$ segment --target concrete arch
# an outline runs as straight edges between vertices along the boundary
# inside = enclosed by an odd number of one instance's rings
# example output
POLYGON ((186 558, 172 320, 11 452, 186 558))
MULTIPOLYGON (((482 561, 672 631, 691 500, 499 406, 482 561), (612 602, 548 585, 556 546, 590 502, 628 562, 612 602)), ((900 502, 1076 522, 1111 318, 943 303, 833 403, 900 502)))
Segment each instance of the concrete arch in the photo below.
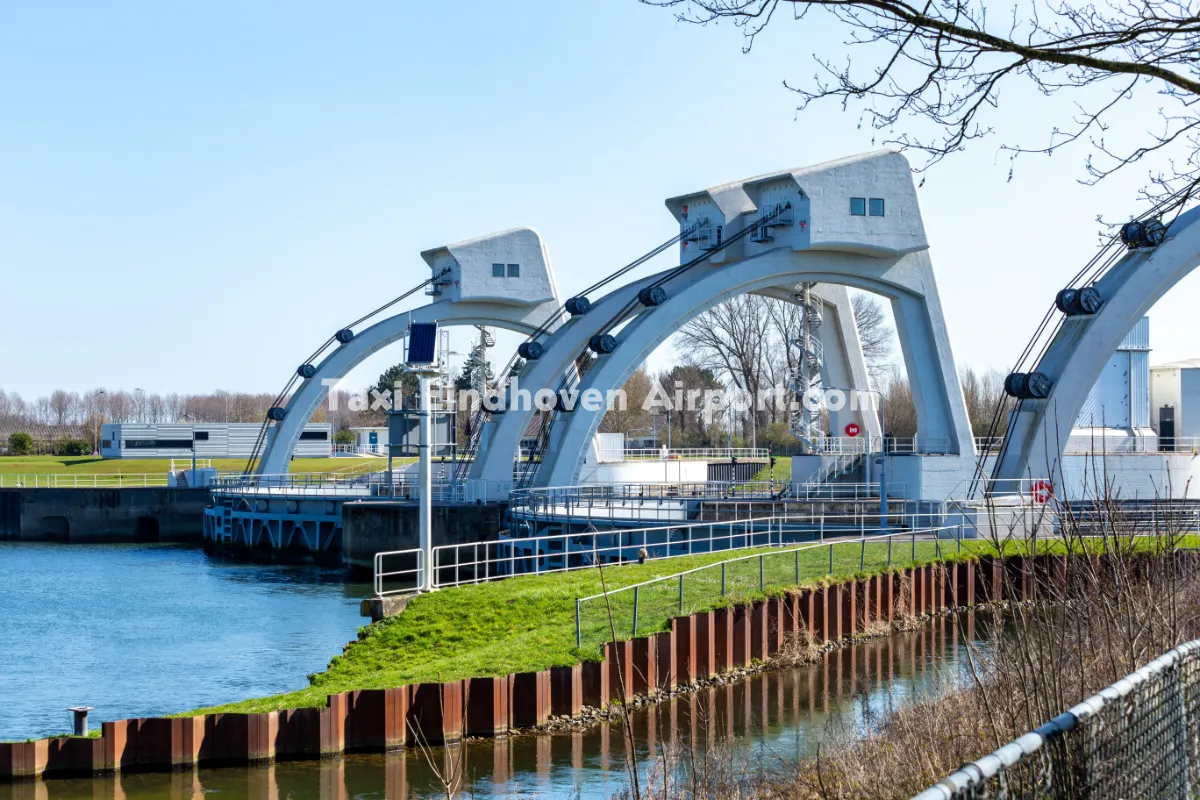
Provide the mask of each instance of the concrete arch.
MULTIPOLYGON (((944 452, 973 456, 974 446, 927 249, 887 259, 834 251, 799 251, 781 248, 746 258, 734 268, 692 270, 667 285, 668 301, 638 316, 619 331, 617 351, 599 358, 582 379, 579 390, 620 387, 647 356, 689 319, 732 296, 801 281, 842 284, 870 290, 891 299, 916 406, 919 431, 927 441, 946 441, 944 452)), ((547 454, 533 481, 538 486, 570 485, 577 482, 582 456, 603 418, 603 411, 580 408, 559 416, 547 454)))
POLYGON ((1014 480, 1029 477, 1049 477, 1057 482, 1063 455, 1072 428, 1091 389, 1111 355, 1135 323, 1143 317, 1160 298, 1200 263, 1200 208, 1181 214, 1169 228, 1167 241, 1154 250, 1132 251, 1093 284, 1104 303, 1095 315, 1067 317, 1034 370, 1044 374, 1053 382, 1047 399, 1022 401, 1008 428, 1004 454, 993 467, 993 491, 1010 491, 1014 480))
POLYGON ((472 302, 444 300, 401 313, 383 320, 356 334, 352 340, 333 351, 318 365, 316 374, 303 382, 286 404, 284 419, 269 429, 267 443, 257 469, 258 474, 279 474, 287 472, 291 456, 304 426, 327 395, 329 388, 323 381, 341 379, 365 359, 387 346, 405 338, 410 324, 414 322, 437 322, 442 325, 485 325, 498 327, 530 335, 547 317, 547 306, 516 306, 502 303, 472 302))
MULTIPOLYGON (((517 380, 518 386, 533 392, 542 388, 555 388, 563 376, 574 369, 574 361, 586 347, 589 339, 596 329, 637 296, 641 289, 664 276, 668 270, 619 287, 595 301, 587 315, 573 318, 555 332, 541 340, 547 349, 541 359, 527 363, 517 380)), ((468 476, 469 480, 482 481, 486 493, 492 497, 503 497, 512 484, 513 459, 519 442, 533 416, 533 410, 526 408, 515 408, 494 417, 488 423, 468 476)), ((832 319, 829 327, 838 329, 833 339, 839 349, 831 377, 854 386, 866 386, 867 379, 847 297, 842 286, 820 286, 819 291, 832 306, 844 299, 845 312, 836 315, 836 327, 832 319)), ((790 300, 790 287, 766 286, 759 293, 790 300)), ((875 436, 879 433, 878 421, 873 417, 863 417, 859 422, 875 436)), ((645 314, 647 309, 639 306, 637 315, 645 314)))

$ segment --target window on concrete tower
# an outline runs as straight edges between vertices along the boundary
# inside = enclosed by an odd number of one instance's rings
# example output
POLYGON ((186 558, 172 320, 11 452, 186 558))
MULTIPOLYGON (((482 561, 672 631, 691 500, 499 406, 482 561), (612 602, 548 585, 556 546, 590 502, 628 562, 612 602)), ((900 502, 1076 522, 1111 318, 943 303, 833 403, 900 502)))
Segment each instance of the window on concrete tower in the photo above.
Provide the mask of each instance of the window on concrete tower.
POLYGON ((505 277, 505 265, 501 263, 492 263, 492 271, 493 277, 505 277))
POLYGON ((885 204, 883 199, 879 198, 870 198, 869 203, 869 216, 881 217, 885 215, 885 204))
POLYGON ((866 199, 861 197, 850 197, 850 214, 856 216, 866 216, 866 199))
POLYGON ((511 278, 519 277, 519 264, 507 264, 507 276, 511 278))

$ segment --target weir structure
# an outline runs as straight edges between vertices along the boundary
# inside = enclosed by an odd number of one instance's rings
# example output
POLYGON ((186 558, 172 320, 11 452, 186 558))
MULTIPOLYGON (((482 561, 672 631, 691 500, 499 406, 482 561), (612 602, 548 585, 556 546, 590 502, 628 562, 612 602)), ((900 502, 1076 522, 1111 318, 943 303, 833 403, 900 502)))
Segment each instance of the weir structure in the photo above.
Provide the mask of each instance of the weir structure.
POLYGON ((1168 227, 1149 216, 1130 222, 1056 298, 1056 307, 1050 314, 1060 317, 1043 344, 1036 335, 1026 353, 1031 354, 1039 343, 1043 345, 1026 373, 1021 363, 1006 381, 1006 391, 1019 402, 1011 415, 993 465, 989 490, 1004 493, 1011 482, 1042 475, 1062 494, 1062 468, 1072 427, 1107 361, 1136 324, 1161 298, 1200 263, 1200 209, 1194 208, 1179 215, 1168 227))
MULTIPOLYGON (((595 515, 636 521, 654 497, 652 519, 703 519, 712 499, 818 502, 847 498, 860 518, 871 501, 884 517, 895 502, 906 514, 948 513, 945 505, 990 493, 1018 493, 1054 480, 1070 428, 1102 366, 1132 325, 1200 259, 1197 211, 1185 213, 1167 229, 1152 219, 1136 220, 1058 296, 1061 323, 1032 372, 1011 375, 1007 388, 1021 399, 998 451, 978 452, 968 419, 910 166, 900 152, 881 150, 817 165, 767 174, 669 198, 665 204, 679 228, 675 236, 562 302, 545 245, 533 230, 519 228, 422 252, 431 277, 393 302, 341 330, 299 368, 269 414, 260 441, 266 445, 254 475, 218 481, 206 519, 206 540, 237 547, 326 552, 341 532, 343 500, 414 498, 414 489, 399 477, 371 475, 299 483, 285 472, 300 431, 335 381, 382 347, 403 340, 413 322, 498 326, 526 337, 472 419, 472 434, 455 473, 434 488, 440 502, 509 505, 513 536, 593 530, 595 515), (791 417, 805 454, 793 458, 790 487, 733 483, 663 486, 581 485, 606 406, 585 401, 619 389, 654 350, 712 306, 751 292, 799 304, 804 311, 793 341, 799 362, 791 381, 794 391, 848 390, 858 405, 827 405, 829 432, 816 431, 814 415, 791 417), (901 442, 889 438, 877 414, 848 291, 869 291, 889 301, 916 411, 917 435, 901 442), (679 264, 633 280, 620 279, 657 256, 675 251, 679 264), (365 324, 423 287, 432 302, 365 324), (873 468, 888 475, 887 497, 871 479, 873 468), (830 485, 847 477, 858 482, 849 496, 830 485), (542 524, 562 510, 587 508, 579 515, 542 524), (522 404, 522 393, 547 401, 522 404)), ((1048 496, 1067 492, 1048 483, 1048 496)))

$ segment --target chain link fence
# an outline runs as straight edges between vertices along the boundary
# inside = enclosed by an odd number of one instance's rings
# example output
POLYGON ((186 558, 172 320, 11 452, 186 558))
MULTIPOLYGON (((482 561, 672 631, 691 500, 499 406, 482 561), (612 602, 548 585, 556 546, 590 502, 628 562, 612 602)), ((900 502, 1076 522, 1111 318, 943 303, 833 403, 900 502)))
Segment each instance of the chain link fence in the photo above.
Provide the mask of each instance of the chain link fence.
POLYGON ((1088 798, 1092 800, 1147 798, 1191 798, 1200 792, 1200 639, 1179 646, 1087 700, 992 753, 965 766, 917 796, 913 800, 943 800, 1043 798, 1088 798))

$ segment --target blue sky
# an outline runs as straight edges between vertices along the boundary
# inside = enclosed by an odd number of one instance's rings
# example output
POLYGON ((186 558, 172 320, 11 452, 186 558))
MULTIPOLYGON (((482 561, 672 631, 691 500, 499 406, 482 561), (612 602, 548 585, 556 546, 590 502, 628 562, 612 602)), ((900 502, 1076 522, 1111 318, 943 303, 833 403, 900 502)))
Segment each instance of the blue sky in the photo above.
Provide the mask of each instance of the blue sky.
MULTIPOLYGON (((523 224, 545 237, 563 291, 582 288, 673 234, 663 198, 726 181, 873 148, 872 131, 858 129, 858 115, 829 105, 799 115, 783 82, 813 75, 812 47, 844 38, 829 24, 781 24, 744 56, 740 33, 729 26, 697 28, 632 0, 486 3, 471 0, 452 4, 376 3, 0 3, 0 293, 3 297, 0 387, 32 396, 57 388, 143 388, 149 391, 275 390, 306 354, 343 324, 428 276, 419 250, 523 224)), ((1117 219, 1133 211, 1142 170, 1095 188, 1078 186, 1082 158, 1069 153, 1023 162, 1011 183, 995 138, 933 170, 920 194, 956 357, 960 362, 1004 368, 1022 347, 1059 287, 1096 249, 1099 213, 1117 219)), ((1198 284, 1189 279, 1151 314, 1155 362, 1200 355, 1200 323, 1185 301, 1198 284)), ((1012 91, 1003 101, 1002 129, 1029 138, 1062 103, 1012 91)), ((365 385, 398 355, 380 354, 351 377, 365 385)))

